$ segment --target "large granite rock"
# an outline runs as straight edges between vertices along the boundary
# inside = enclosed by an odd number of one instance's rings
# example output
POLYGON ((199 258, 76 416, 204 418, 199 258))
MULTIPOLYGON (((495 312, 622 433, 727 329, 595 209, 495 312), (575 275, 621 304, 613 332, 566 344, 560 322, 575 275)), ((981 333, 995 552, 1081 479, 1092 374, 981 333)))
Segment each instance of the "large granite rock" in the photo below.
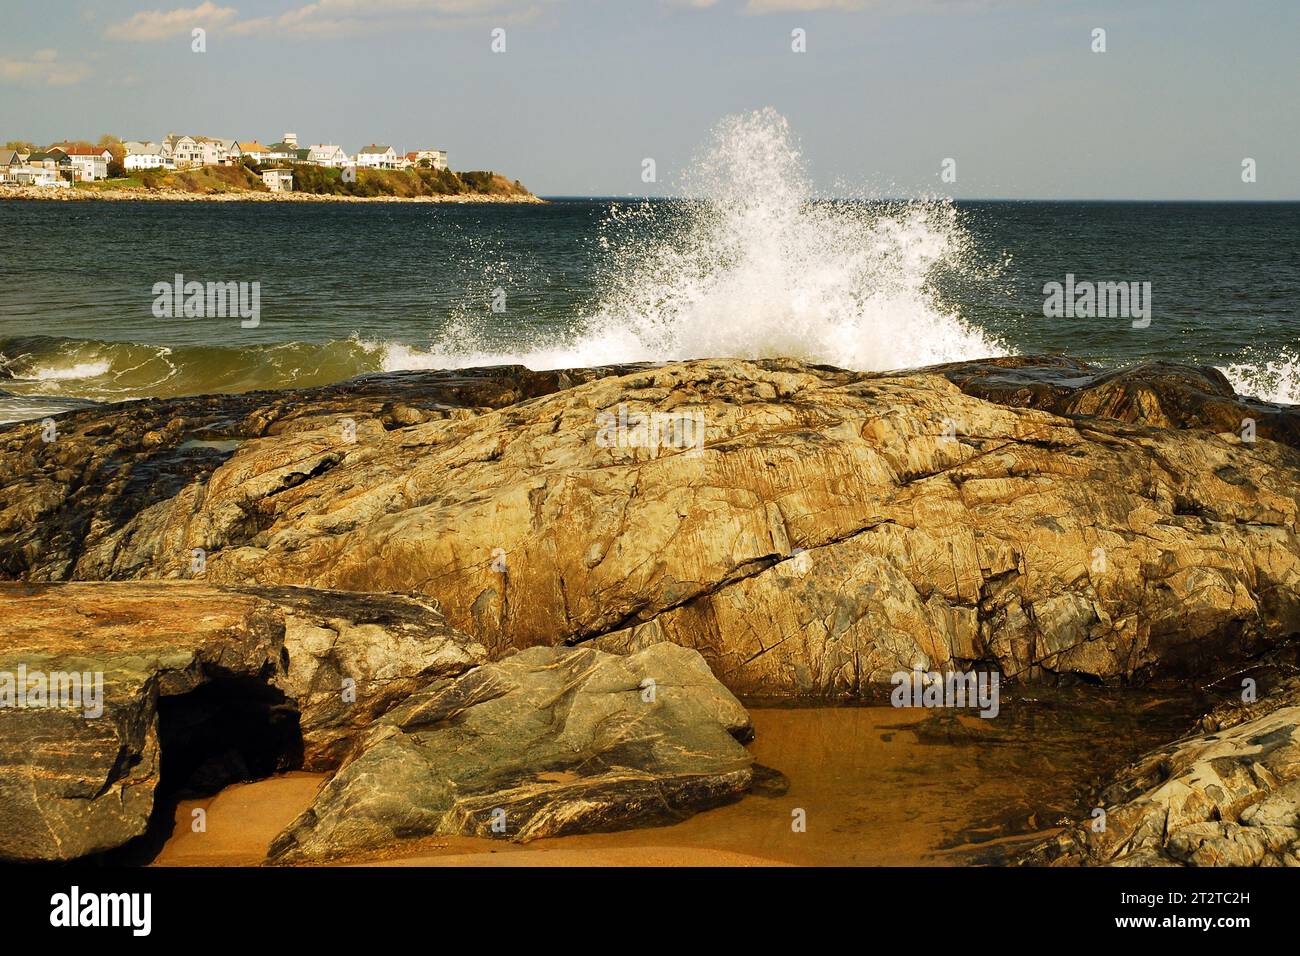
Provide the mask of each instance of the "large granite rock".
POLYGON ((398 595, 379 595, 285 587, 248 589, 251 593, 273 602, 285 617, 284 643, 288 664, 275 685, 298 706, 304 747, 303 769, 328 770, 338 766, 357 734, 434 677, 456 675, 486 660, 485 648, 448 625, 436 607, 425 601, 398 595))
MULTIPOLYGON (((42 422, 0 425, 0 484, 7 492, 0 506, 0 574, 12 579, 50 580, 128 577, 141 568, 131 562, 142 553, 132 538, 156 533, 155 520, 172 507, 172 499, 192 497, 244 441, 307 429, 335 428, 337 434, 351 422, 367 420, 391 429, 426 421, 469 416, 480 410, 507 406, 609 373, 603 368, 544 373, 512 366, 459 371, 401 372, 368 376, 334 385, 278 391, 171 398, 95 406, 56 416, 53 436, 42 422)), ((176 568, 189 566, 189 555, 176 557, 176 568)))
POLYGON ((436 681, 378 720, 310 807, 273 842, 269 855, 277 862, 313 861, 384 846, 396 840, 430 834, 462 834, 525 841, 547 836, 628 828, 672 821, 741 795, 751 784, 751 757, 739 741, 753 732, 746 710, 713 677, 697 652, 663 644, 624 658, 589 649, 533 648, 453 678, 436 681))
POLYGON ((1069 829, 1031 851, 1023 861, 1032 864, 1138 866, 1300 866, 1300 681, 1293 682, 1251 705, 1222 706, 1202 721, 1199 731, 1148 754, 1121 773, 1103 793, 1104 828, 1098 818, 1069 829))
POLYGON ((435 610, 422 602, 390 595, 356 595, 286 588, 243 591, 187 582, 0 585, 0 760, 0 859, 67 860, 117 847, 147 831, 161 779, 170 776, 172 788, 208 788, 301 765, 323 768, 336 764, 349 739, 413 690, 436 677, 457 674, 482 660, 484 650, 449 628, 435 610), (57 685, 58 675, 85 675, 85 692, 54 699, 15 691, 57 685))
MULTIPOLYGON (((157 413, 151 404, 74 413, 67 448, 42 449, 35 424, 9 430, 0 453, 0 470, 27 491, 0 516, 0 567, 29 578, 176 578, 188 576, 193 549, 207 553, 203 580, 232 585, 298 585, 424 595, 497 658, 517 648, 596 641, 599 648, 627 653, 664 641, 699 649, 723 683, 741 693, 851 695, 899 670, 995 663, 1012 679, 1125 679, 1195 671, 1251 653, 1300 630, 1300 452, 1285 443, 1205 430, 1225 418, 1191 415, 1201 398, 1162 371, 1160 414, 1145 422, 1142 402, 1095 402, 1096 415, 1058 414, 1018 405, 1063 402, 1059 388, 1012 400, 972 372, 992 402, 957 388, 958 369, 875 376, 794 363, 705 360, 573 379, 554 373, 532 389, 472 394, 477 410, 431 407, 398 414, 378 393, 240 411, 244 440, 199 473, 149 478, 150 505, 131 497, 131 479, 108 468, 161 469, 160 450, 145 465, 121 444, 89 475, 98 441, 120 442, 119 426, 157 413), (681 447, 682 422, 702 422, 702 448, 681 447), (657 445, 638 423, 652 418, 670 442, 657 445), (485 398, 515 401, 493 411, 485 398)), ((178 455, 188 434, 183 424, 153 440, 178 455)))

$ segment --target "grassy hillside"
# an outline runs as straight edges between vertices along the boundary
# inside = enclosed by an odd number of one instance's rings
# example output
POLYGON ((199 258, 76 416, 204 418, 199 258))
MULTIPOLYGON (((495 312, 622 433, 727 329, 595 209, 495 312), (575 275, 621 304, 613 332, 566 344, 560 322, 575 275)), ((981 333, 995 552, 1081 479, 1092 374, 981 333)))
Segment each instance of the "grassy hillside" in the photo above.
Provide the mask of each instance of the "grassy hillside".
POLYGON ((215 193, 235 191, 270 191, 258 174, 242 166, 227 167, 221 166, 206 166, 195 169, 167 172, 163 171, 161 188, 181 190, 186 192, 215 193))
POLYGON ((249 191, 269 191, 259 176, 244 167, 225 167, 207 166, 196 169, 180 171, 168 171, 159 169, 135 171, 124 177, 74 184, 74 188, 85 190, 108 190, 131 189, 154 191, 162 190, 208 194, 249 191))
POLYGON ((514 195, 529 195, 528 190, 517 181, 512 182, 496 173, 481 171, 458 173, 447 170, 420 169, 402 170, 359 169, 355 182, 344 182, 342 170, 300 165, 294 167, 294 187, 296 191, 328 195, 347 195, 363 197, 384 196, 413 197, 424 196, 480 194, 505 196, 514 195))

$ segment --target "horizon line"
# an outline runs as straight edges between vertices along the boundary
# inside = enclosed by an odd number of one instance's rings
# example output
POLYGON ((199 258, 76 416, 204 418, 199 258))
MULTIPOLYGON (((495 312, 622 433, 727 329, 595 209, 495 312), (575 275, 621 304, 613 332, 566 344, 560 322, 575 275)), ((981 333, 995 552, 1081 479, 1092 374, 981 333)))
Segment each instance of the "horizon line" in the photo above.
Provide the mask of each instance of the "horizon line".
MULTIPOLYGON (((846 196, 813 196, 808 198, 823 201, 903 202, 927 201, 945 199, 955 202, 1006 202, 1124 203, 1129 204, 1143 203, 1164 204, 1187 203, 1268 204, 1300 204, 1300 197, 1290 198, 1256 199, 1224 198, 1127 198, 1047 197, 957 197, 933 196, 900 196, 878 197, 846 196)), ((534 193, 537 198, 545 200, 636 201, 655 200, 702 201, 707 197, 698 197, 663 195, 601 194, 568 194, 554 193, 548 194, 534 193)))

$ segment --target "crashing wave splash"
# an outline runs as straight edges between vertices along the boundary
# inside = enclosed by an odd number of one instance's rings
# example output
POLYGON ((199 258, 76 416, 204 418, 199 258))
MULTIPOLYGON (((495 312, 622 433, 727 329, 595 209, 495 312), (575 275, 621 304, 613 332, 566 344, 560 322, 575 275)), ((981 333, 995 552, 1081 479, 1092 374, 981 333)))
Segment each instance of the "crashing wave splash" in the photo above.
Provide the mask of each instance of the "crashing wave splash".
POLYGON ((425 350, 393 345, 385 361, 389 369, 521 363, 536 368, 583 367, 629 361, 666 361, 705 357, 767 358, 786 357, 862 370, 903 368, 1007 353, 1007 348, 941 304, 932 283, 940 274, 977 274, 971 243, 950 201, 895 203, 836 200, 816 201, 786 119, 770 109, 725 119, 714 131, 712 143, 682 183, 684 193, 699 199, 612 208, 600 240, 606 253, 597 306, 565 334, 519 348, 492 348, 463 321, 425 350))
POLYGON ((1293 352, 1283 352, 1278 357, 1257 362, 1242 362, 1220 367, 1237 393, 1258 398, 1268 402, 1295 405, 1300 404, 1300 354, 1293 352))

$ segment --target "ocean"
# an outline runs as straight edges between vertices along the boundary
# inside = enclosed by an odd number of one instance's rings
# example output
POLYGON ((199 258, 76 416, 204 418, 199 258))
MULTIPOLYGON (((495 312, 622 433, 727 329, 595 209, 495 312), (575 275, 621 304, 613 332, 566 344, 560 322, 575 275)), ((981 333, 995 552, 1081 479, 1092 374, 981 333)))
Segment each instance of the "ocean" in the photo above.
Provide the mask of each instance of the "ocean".
POLYGON ((545 205, 318 204, 0 201, 0 420, 36 417, 83 402, 323 384, 374 371, 515 363, 548 368, 711 356, 790 357, 864 370, 907 368, 997 354, 1065 354, 1110 367, 1157 359, 1218 366, 1239 390, 1275 402, 1300 403, 1300 203, 979 202, 875 199, 865 190, 850 200, 821 199, 807 185, 797 150, 758 164, 743 143, 723 144, 690 184, 699 200, 553 199, 545 205), (187 282, 256 283, 259 311, 255 328, 233 313, 159 316, 160 283, 174 284, 178 274, 187 282), (1048 283, 1129 282, 1148 315, 1044 314, 1048 283))

